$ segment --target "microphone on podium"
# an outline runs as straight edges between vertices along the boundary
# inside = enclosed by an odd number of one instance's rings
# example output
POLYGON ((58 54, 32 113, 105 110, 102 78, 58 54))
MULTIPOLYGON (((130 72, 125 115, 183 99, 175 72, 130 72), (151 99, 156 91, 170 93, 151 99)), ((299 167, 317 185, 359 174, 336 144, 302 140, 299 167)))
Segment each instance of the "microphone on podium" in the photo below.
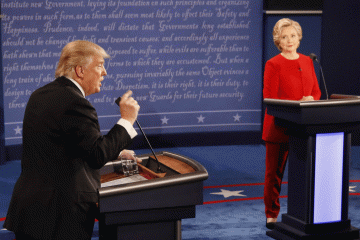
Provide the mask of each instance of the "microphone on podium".
POLYGON ((322 68, 320 63, 317 58, 317 56, 313 53, 312 52, 309 56, 312 60, 317 62, 319 65, 321 72, 324 85, 326 96, 326 100, 328 100, 328 93, 325 80, 322 68))
MULTIPOLYGON (((157 163, 157 172, 163 173, 165 172, 161 169, 159 160, 158 159, 149 141, 141 127, 138 121, 136 120, 135 120, 146 141, 147 141, 147 143, 155 158, 157 163)), ((116 99, 115 102, 119 107, 120 105, 121 97, 120 97, 116 99)))

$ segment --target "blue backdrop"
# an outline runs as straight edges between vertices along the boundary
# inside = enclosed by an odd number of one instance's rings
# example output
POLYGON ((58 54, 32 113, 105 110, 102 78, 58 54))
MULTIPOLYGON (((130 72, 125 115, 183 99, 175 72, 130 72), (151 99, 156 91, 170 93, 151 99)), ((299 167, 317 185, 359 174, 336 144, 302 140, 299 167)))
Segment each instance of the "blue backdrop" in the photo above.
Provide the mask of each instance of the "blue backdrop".
POLYGON ((261 121, 262 61, 262 14, 262 1, 255 0, 249 1, 99 1, 28 1, 2 1, 2 40, 5 131, 6 145, 21 144, 23 115, 29 97, 34 90, 54 80, 54 74, 61 50, 68 42, 79 39, 92 41, 102 46, 112 57, 106 62, 107 75, 102 85, 102 92, 87 97, 97 110, 101 127, 105 134, 119 118, 119 110, 114 104, 114 100, 130 89, 134 92, 134 96, 141 106, 139 121, 148 134, 231 131, 261 131, 261 121))

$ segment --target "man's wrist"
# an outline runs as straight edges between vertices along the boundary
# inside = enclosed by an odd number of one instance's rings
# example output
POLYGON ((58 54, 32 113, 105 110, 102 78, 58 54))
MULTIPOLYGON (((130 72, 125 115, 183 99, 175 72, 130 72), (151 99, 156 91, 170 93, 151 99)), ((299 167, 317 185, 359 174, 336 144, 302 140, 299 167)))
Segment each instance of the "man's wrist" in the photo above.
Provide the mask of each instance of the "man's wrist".
POLYGON ((132 140, 136 135, 137 137, 137 133, 133 126, 128 120, 122 118, 116 123, 119 125, 123 126, 126 130, 130 136, 132 140))

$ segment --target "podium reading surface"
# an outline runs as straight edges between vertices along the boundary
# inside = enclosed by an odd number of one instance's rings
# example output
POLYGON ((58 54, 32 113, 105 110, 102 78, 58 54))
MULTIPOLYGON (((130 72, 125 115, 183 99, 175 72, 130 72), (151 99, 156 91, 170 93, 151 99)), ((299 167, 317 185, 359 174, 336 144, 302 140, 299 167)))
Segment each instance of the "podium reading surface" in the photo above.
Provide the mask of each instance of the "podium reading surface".
MULTIPOLYGON (((102 187, 99 191, 99 206, 100 212, 99 227, 100 239, 140 239, 144 240, 169 239, 181 239, 181 219, 188 218, 194 218, 196 211, 195 206, 203 204, 203 181, 208 178, 208 174, 205 168, 199 163, 193 160, 183 156, 168 152, 163 152, 155 154, 161 163, 161 168, 165 173, 156 173, 157 165, 151 154, 137 156, 144 161, 139 165, 140 175, 146 180, 106 187, 102 187)), ((101 170, 101 182, 104 183, 125 177, 120 173, 121 165, 120 160, 107 163, 101 170)))

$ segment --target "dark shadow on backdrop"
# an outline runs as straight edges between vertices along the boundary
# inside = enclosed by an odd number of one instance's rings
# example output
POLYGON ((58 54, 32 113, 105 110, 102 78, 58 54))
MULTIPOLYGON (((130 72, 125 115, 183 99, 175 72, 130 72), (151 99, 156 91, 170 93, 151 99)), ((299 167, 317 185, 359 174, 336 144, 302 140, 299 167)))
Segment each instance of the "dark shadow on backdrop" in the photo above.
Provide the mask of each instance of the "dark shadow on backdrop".
MULTIPOLYGON (((246 132, 220 132, 192 133, 173 134, 155 135, 147 136, 153 148, 167 148, 180 147, 203 146, 209 146, 232 145, 253 145, 262 144, 261 135, 261 131, 250 131, 246 132)), ((141 134, 134 140, 133 147, 135 149, 141 149, 149 147, 141 134)))
MULTIPOLYGON (((329 94, 339 94, 360 95, 360 69, 359 65, 360 59, 360 24, 360 0, 354 0, 339 1, 333 0, 326 0, 324 3, 322 31, 322 42, 321 49, 322 55, 321 60, 329 94)), ((360 131, 357 131, 352 134, 352 145, 360 145, 360 131)))
POLYGON ((323 1, 325 0, 310 0, 306 1, 292 0, 265 0, 264 3, 264 10, 322 10, 323 8, 323 1))

